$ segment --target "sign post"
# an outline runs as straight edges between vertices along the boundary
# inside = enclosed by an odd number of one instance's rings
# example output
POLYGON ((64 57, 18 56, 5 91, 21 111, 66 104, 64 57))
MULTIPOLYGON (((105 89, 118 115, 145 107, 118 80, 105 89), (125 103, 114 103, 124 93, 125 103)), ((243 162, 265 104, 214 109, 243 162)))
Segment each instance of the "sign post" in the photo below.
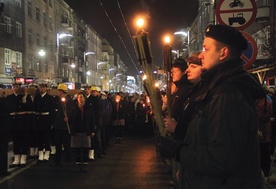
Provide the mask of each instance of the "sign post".
POLYGON ((257 8, 255 0, 220 0, 217 5, 216 8, 216 14, 217 20, 220 24, 224 25, 228 25, 234 27, 239 30, 242 30, 246 28, 253 23, 256 17, 257 12, 257 8))

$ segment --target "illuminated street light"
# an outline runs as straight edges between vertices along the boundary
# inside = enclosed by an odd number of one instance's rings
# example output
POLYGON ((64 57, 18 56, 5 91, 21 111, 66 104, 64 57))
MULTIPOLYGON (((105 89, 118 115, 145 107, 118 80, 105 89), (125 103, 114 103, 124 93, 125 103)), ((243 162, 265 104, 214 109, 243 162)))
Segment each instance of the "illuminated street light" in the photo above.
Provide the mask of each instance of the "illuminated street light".
POLYGON ((71 66, 71 68, 75 68, 77 66, 73 63, 69 66, 71 66))
POLYGON ((164 42, 167 44, 170 44, 171 40, 169 36, 165 36, 164 38, 164 42))
POLYGON ((88 71, 85 73, 89 76, 92 74, 90 73, 92 72, 88 71))
POLYGON ((46 52, 43 50, 41 50, 38 52, 39 56, 45 56, 46 52))
POLYGON ((181 35, 186 37, 187 35, 188 37, 188 33, 183 31, 177 31, 179 32, 174 32, 174 35, 181 35))
POLYGON ((136 25, 140 28, 142 28, 144 24, 144 19, 140 18, 136 21, 136 25))
POLYGON ((178 54, 179 53, 175 50, 172 50, 172 53, 178 54))

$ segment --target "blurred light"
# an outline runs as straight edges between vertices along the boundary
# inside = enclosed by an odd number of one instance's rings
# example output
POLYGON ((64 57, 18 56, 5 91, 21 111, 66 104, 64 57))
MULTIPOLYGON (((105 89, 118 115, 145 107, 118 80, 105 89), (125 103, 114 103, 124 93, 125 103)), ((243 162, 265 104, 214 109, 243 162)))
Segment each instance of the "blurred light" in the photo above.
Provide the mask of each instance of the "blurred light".
POLYGON ((64 34, 57 34, 58 38, 70 37, 74 36, 72 34, 68 34, 62 33, 64 34))
POLYGON ((179 32, 175 32, 174 35, 179 35, 188 36, 188 34, 187 33, 182 31, 177 31, 179 32))
POLYGON ((165 36, 164 41, 165 43, 169 44, 171 41, 169 36, 165 36))
POLYGON ((41 50, 38 52, 39 56, 45 56, 46 52, 43 50, 41 50))
POLYGON ((89 71, 86 72, 87 75, 91 75, 91 72, 89 71))
POLYGON ((71 66, 71 68, 75 68, 76 65, 73 63, 69 66, 71 66))
POLYGON ((140 18, 136 21, 136 25, 140 28, 142 28, 144 24, 144 19, 140 18))
POLYGON ((147 79, 147 75, 146 77, 145 73, 142 77, 142 79, 143 81, 147 79))
POLYGON ((177 54, 177 51, 176 50, 172 50, 173 53, 177 54))

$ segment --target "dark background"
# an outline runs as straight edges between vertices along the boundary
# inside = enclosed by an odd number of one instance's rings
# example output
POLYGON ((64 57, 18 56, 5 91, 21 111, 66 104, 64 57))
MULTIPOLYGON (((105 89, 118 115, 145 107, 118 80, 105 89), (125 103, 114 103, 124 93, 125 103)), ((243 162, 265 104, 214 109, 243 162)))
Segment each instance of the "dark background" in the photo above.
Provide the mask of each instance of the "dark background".
MULTIPOLYGON (((173 33, 180 30, 184 30, 191 25, 197 14, 198 8, 198 0, 64 0, 68 5, 77 12, 77 13, 86 23, 90 24, 101 37, 106 39, 114 49, 120 56, 128 68, 128 75, 137 75, 138 73, 134 65, 140 70, 138 64, 132 40, 132 36, 136 33, 136 28, 134 23, 135 19, 138 15, 144 15, 147 19, 147 27, 144 29, 149 33, 153 58, 153 62, 157 65, 163 65, 162 54, 163 38, 165 34, 169 34, 173 35, 173 33)), ((176 47, 177 41, 179 38, 175 37, 175 40, 171 44, 173 48, 176 47)))

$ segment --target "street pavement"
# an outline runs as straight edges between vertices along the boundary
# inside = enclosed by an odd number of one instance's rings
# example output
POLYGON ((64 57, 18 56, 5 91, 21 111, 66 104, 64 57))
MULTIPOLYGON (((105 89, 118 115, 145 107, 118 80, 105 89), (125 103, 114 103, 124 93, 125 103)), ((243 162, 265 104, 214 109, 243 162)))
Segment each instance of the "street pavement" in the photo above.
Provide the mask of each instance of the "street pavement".
POLYGON ((153 136, 143 137, 136 137, 126 136, 119 145, 112 140, 108 149, 108 154, 103 157, 105 158, 96 158, 96 162, 91 162, 80 170, 80 165, 75 165, 74 161, 71 165, 63 167, 50 166, 49 164, 37 164, 35 160, 29 160, 27 166, 24 168, 13 168, 11 176, 0 178, 0 188, 3 189, 65 189, 115 189, 142 189, 146 188, 153 189, 170 189, 174 188, 170 185, 171 177, 167 172, 169 168, 166 164, 157 157, 153 136))

